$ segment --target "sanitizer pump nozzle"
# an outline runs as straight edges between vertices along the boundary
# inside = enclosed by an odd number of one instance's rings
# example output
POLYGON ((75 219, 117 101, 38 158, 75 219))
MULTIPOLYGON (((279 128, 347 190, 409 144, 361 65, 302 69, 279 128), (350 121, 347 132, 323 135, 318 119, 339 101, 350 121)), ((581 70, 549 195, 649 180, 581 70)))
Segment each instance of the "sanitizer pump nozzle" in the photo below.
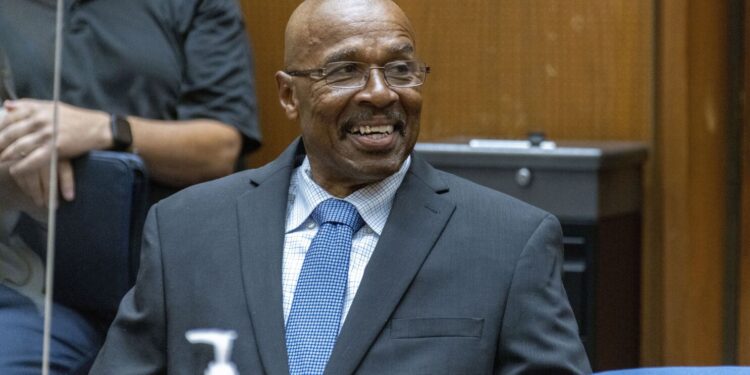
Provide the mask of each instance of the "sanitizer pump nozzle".
POLYGON ((208 344, 213 346, 215 356, 214 361, 209 363, 208 367, 203 375, 239 375, 236 366, 229 360, 233 345, 233 341, 237 336, 235 331, 229 331, 214 329, 198 329, 186 331, 186 337, 189 342, 196 344, 208 344))

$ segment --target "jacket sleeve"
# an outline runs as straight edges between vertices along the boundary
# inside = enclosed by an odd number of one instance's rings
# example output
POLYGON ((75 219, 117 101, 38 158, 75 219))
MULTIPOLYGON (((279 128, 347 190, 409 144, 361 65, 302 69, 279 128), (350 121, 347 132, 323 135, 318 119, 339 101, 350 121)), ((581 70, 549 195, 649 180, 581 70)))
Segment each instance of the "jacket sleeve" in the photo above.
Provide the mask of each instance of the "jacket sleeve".
POLYGON ((590 366, 578 333, 578 327, 562 283, 562 235, 560 225, 555 216, 549 215, 544 218, 528 240, 517 262, 511 284, 498 345, 498 354, 495 365, 495 374, 591 374, 590 366))
POLYGON ((159 240, 157 204, 149 212, 144 229, 141 252, 140 268, 135 286, 127 293, 121 302, 116 318, 110 328, 104 345, 95 361, 90 374, 158 374, 165 373, 166 353, 166 335, 164 294, 161 250, 159 240))

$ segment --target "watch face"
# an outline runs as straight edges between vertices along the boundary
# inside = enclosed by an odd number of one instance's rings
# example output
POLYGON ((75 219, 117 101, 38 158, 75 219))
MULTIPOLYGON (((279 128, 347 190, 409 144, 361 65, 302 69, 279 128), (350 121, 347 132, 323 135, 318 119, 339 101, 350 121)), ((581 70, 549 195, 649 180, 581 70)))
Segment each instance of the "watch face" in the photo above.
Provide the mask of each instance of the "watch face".
POLYGON ((124 116, 116 115, 112 119, 112 131, 114 147, 114 150, 120 151, 124 151, 128 149, 132 144, 132 135, 129 122, 124 116))

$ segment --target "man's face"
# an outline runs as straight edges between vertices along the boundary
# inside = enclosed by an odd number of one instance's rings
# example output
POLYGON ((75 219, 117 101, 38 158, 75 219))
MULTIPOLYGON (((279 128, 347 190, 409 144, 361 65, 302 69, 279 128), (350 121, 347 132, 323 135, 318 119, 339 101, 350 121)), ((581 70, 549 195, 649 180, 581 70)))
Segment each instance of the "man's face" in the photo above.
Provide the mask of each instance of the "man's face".
MULTIPOLYGON (((359 88, 334 88, 326 84, 325 80, 316 80, 305 77, 291 77, 303 138, 315 181, 335 196, 345 196, 362 186, 381 180, 396 172, 413 148, 418 136, 422 98, 419 87, 405 88, 392 88, 386 83, 382 70, 372 69, 366 86, 359 88)), ((407 21, 400 12, 357 7, 339 13, 322 16, 318 22, 308 24, 309 36, 305 50, 289 65, 288 70, 314 69, 335 61, 355 61, 380 66, 392 61, 415 59, 414 41, 407 21)))

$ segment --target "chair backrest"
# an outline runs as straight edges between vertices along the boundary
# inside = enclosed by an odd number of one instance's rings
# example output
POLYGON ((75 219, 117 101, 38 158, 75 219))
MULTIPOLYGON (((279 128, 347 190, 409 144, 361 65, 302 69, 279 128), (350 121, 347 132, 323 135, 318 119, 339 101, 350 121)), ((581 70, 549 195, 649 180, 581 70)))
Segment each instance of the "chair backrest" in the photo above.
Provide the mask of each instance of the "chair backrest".
MULTIPOLYGON (((74 201, 61 204, 57 212, 54 300, 82 312, 91 314, 108 321, 114 317, 121 299, 134 283, 139 262, 141 232, 147 209, 148 179, 143 161, 137 155, 117 152, 95 151, 73 161, 76 184, 76 197, 74 201)), ((44 230, 37 225, 36 234, 25 231, 24 240, 37 252, 44 255, 45 243, 39 243, 44 237, 44 230)), ((27 228, 36 225, 26 216, 18 226, 27 228)))

